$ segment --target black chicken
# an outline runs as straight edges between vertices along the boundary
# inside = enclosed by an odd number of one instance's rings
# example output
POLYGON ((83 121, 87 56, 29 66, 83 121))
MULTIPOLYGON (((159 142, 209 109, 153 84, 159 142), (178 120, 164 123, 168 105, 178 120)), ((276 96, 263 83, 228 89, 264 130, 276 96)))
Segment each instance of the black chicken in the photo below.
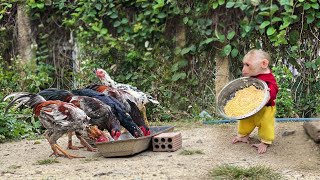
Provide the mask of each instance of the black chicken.
POLYGON ((86 87, 86 89, 92 89, 98 92, 103 93, 109 96, 111 96, 115 98, 121 103, 124 105, 125 109, 126 112, 130 112, 130 105, 127 101, 126 93, 124 91, 118 90, 117 89, 102 85, 94 84, 86 87))
POLYGON ((81 142, 82 144, 86 146, 88 150, 92 151, 96 151, 96 149, 91 147, 81 135, 88 132, 88 136, 92 139, 102 139, 107 140, 102 131, 100 131, 97 127, 88 125, 89 118, 84 111, 72 104, 60 101, 47 101, 41 96, 37 94, 27 93, 21 93, 14 93, 6 96, 4 100, 14 97, 14 98, 8 105, 5 110, 5 113, 7 113, 8 109, 16 103, 20 103, 17 106, 25 105, 33 109, 34 115, 38 117, 41 123, 46 129, 45 134, 53 151, 52 155, 59 156, 65 155, 63 156, 70 158, 79 158, 80 156, 70 154, 59 146, 56 141, 61 137, 67 132, 75 132, 77 137, 81 142), (62 153, 60 155, 59 151, 62 153))
POLYGON ((86 96, 93 97, 97 99, 110 106, 111 107, 113 112, 117 118, 120 122, 121 125, 126 129, 135 137, 139 137, 143 136, 143 133, 139 127, 133 121, 131 117, 128 113, 125 112, 125 108, 123 104, 121 104, 118 100, 111 96, 106 95, 102 93, 97 92, 91 89, 85 89, 87 88, 83 89, 71 90, 72 94, 80 96, 86 96))

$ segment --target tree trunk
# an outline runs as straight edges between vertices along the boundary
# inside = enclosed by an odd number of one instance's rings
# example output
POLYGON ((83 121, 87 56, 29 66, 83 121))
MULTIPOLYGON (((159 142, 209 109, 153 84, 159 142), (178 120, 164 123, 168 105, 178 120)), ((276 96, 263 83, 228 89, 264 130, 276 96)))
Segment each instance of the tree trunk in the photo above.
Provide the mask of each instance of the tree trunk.
POLYGON ((181 48, 185 48, 184 47, 186 44, 186 30, 184 25, 182 24, 181 24, 177 26, 176 30, 176 34, 177 40, 176 45, 181 48))
MULTIPOLYGON (((223 87, 229 82, 229 78, 230 74, 229 69, 229 62, 228 57, 221 57, 217 55, 216 57, 215 55, 215 86, 216 100, 218 96, 223 87)), ((213 22, 213 28, 216 30, 218 30, 218 26, 219 18, 218 14, 213 14, 212 18, 213 22)), ((222 48, 224 44, 221 44, 220 47, 222 48)))
POLYGON ((216 75, 215 82, 215 88, 216 96, 217 98, 219 94, 222 89, 229 81, 229 62, 227 57, 218 57, 215 59, 216 63, 216 67, 215 77, 216 75))
POLYGON ((21 63, 22 65, 26 65, 30 63, 35 58, 33 58, 35 53, 32 50, 31 46, 32 42, 31 37, 32 39, 30 21, 29 16, 27 12, 27 8, 26 4, 23 1, 17 4, 17 15, 16 19, 17 23, 18 39, 17 38, 18 50, 19 54, 21 58, 21 63))
MULTIPOLYGON (((73 74, 78 74, 80 73, 80 69, 79 52, 79 47, 76 40, 73 35, 73 33, 71 30, 70 35, 70 41, 72 45, 73 49, 72 47, 72 56, 73 70, 73 74)), ((75 89, 79 88, 78 85, 79 87, 79 82, 77 81, 76 76, 73 76, 73 89, 75 89)))

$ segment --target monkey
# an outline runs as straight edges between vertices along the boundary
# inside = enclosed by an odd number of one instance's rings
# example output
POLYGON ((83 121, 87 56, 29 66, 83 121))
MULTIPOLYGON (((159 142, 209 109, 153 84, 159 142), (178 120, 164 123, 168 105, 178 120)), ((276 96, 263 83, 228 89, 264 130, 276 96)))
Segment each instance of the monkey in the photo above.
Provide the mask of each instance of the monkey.
POLYGON ((255 148, 256 148, 259 154, 262 154, 266 152, 268 147, 273 143, 275 134, 275 122, 276 104, 275 102, 279 88, 278 87, 277 82, 270 68, 271 60, 270 54, 260 49, 251 49, 243 58, 242 76, 247 77, 251 77, 259 79, 265 82, 268 86, 268 90, 270 94, 270 99, 266 104, 260 111, 253 115, 244 119, 238 121, 238 131, 236 136, 232 140, 233 144, 240 142, 249 143, 249 136, 254 129, 258 126, 258 135, 260 139, 260 143, 250 145, 255 148))

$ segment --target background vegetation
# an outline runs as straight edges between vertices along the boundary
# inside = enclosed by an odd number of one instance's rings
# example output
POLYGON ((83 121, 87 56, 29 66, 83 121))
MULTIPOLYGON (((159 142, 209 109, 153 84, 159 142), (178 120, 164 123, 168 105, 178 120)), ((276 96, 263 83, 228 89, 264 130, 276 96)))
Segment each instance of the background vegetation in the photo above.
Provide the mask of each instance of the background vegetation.
MULTIPOLYGON (((148 114, 153 120, 168 121, 189 118, 199 118, 199 113, 205 110, 214 117, 218 117, 215 108, 215 59, 227 56, 230 66, 230 80, 241 76, 242 56, 251 48, 262 48, 270 53, 273 60, 273 69, 280 86, 280 91, 277 102, 278 106, 277 117, 313 117, 320 112, 319 78, 320 56, 319 35, 320 19, 319 2, 315 0, 269 0, 265 1, 255 0, 195 0, 191 1, 159 0, 152 1, 144 0, 122 0, 118 1, 108 0, 36 0, 21 1, 17 0, 0 0, 0 89, 0 98, 11 92, 22 91, 37 92, 42 89, 52 87, 68 89, 79 88, 98 81, 92 71, 95 68, 104 68, 117 81, 131 84, 152 95, 161 102, 161 106, 148 108, 148 114), (31 32, 31 48, 35 55, 36 67, 21 63, 22 59, 17 50, 17 17, 18 7, 24 7, 30 20, 31 32)), ((28 111, 12 111, 15 115, 4 117, 0 111, 0 139, 13 138, 36 130, 35 122, 28 111), (18 116, 24 117, 24 121, 16 120, 18 116)), ((1 108, 5 107, 6 103, 1 103, 1 108)))

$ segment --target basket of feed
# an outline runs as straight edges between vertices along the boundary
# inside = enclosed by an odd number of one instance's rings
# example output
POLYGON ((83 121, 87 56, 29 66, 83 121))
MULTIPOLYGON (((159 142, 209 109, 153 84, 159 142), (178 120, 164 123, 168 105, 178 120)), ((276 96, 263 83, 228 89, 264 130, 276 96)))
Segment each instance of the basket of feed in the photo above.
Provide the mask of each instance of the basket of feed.
POLYGON ((219 114, 228 119, 236 119, 240 120, 248 117, 253 115, 259 111, 268 101, 270 97, 267 84, 265 82, 256 78, 244 77, 240 78, 234 80, 230 82, 223 88, 218 96, 217 103, 217 109, 219 114))

